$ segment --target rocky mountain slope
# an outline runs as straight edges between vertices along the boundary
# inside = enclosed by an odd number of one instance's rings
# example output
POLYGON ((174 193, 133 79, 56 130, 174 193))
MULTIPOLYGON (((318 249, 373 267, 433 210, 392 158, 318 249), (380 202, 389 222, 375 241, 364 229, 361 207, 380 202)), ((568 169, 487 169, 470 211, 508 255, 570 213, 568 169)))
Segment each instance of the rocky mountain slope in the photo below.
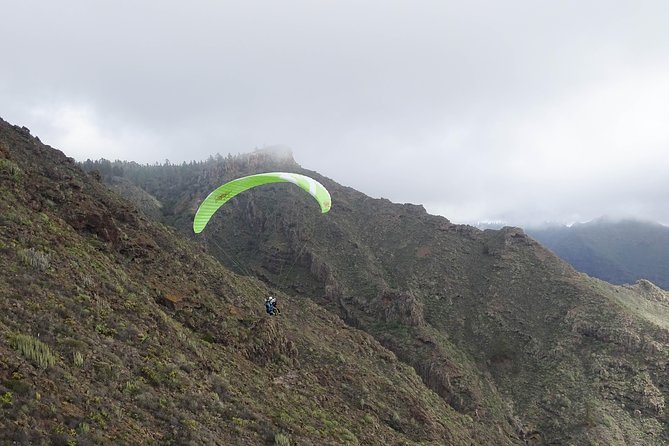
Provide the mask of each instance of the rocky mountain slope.
POLYGON ((163 220, 202 244, 231 269, 260 278, 287 293, 309 299, 341 317, 349 325, 364 330, 417 372, 425 385, 466 419, 482 426, 495 426, 508 441, 529 444, 569 444, 634 445, 669 444, 665 404, 668 386, 667 361, 669 350, 669 295, 648 281, 632 286, 614 286, 578 272, 516 228, 481 231, 471 227, 451 224, 447 219, 427 214, 421 206, 395 204, 383 199, 374 199, 302 168, 290 158, 257 152, 248 155, 181 166, 126 166, 124 175, 162 202, 163 220), (195 238, 190 227, 195 208, 211 189, 242 174, 285 169, 314 176, 330 190, 334 201, 331 212, 322 216, 309 196, 289 185, 266 186, 238 196, 220 210, 202 235, 195 238))
POLYGON ((590 275, 615 284, 633 283, 642 279, 649 280, 664 289, 669 289, 669 227, 653 223, 633 220, 616 220, 600 219, 591 222, 569 226, 554 226, 527 229, 528 234, 550 249, 577 269, 590 275))
POLYGON ((579 273, 516 228, 482 231, 427 214, 420 206, 395 204, 367 196, 300 167, 288 156, 259 152, 186 165, 142 166, 121 162, 111 176, 103 171, 84 174, 74 162, 30 135, 28 131, 0 121, 0 357, 0 444, 365 444, 565 444, 652 445, 669 444, 666 413, 669 294, 645 280, 631 286, 614 286, 579 273), (291 185, 271 185, 240 195, 220 210, 202 235, 191 234, 192 215, 203 196, 226 179, 264 170, 292 170, 315 176, 333 193, 331 213, 320 214, 309 196, 291 185), (284 312, 279 319, 265 316, 260 299, 269 292, 278 295, 284 312), (147 214, 100 183, 115 176, 118 190, 139 202, 147 214))
MULTIPOLYGON (((418 445, 523 444, 509 422, 476 417, 457 410, 422 380, 416 371, 370 335, 345 323, 336 313, 285 286, 286 294, 252 277, 238 275, 225 268, 200 245, 149 218, 130 203, 105 187, 96 173, 86 174, 71 159, 43 144, 26 130, 0 121, 0 404, 0 444, 51 445, 177 445, 418 445), (283 313, 278 319, 265 316, 261 299, 269 292, 278 295, 283 313)), ((305 271, 305 256, 299 269, 307 280, 303 287, 322 288, 330 273, 305 271)), ((192 199, 169 201, 171 212, 192 199)), ((327 268, 313 257, 313 265, 327 268)), ((264 235, 273 237, 269 225, 264 235)))

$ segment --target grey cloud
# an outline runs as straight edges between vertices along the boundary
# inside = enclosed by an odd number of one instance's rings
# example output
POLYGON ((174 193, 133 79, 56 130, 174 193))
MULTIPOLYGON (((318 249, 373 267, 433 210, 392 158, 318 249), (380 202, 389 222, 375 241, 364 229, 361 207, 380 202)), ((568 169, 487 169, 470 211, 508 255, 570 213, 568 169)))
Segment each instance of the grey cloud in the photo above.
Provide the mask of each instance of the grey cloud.
POLYGON ((669 131, 653 122, 667 122, 669 98, 669 56, 669 4, 663 1, 467 2, 443 1, 301 1, 89 2, 69 0, 56 3, 28 1, 2 5, 6 23, 0 31, 10 68, 0 72, 0 115, 29 128, 47 142, 78 157, 128 158, 144 162, 202 159, 213 153, 239 152, 274 143, 290 145, 299 163, 373 196, 420 203, 454 221, 505 219, 517 225, 532 220, 568 220, 615 212, 646 213, 640 217, 669 222, 664 205, 666 182, 661 174, 647 175, 647 161, 652 158, 654 166, 669 167, 669 131), (613 148, 624 155, 611 156, 613 148))

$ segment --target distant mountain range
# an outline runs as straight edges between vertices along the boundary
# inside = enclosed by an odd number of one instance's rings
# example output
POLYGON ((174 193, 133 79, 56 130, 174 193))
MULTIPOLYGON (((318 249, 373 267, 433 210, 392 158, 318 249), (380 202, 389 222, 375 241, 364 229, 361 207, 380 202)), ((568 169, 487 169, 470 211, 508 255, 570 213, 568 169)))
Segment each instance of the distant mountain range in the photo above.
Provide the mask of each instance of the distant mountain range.
POLYGON ((669 289, 669 227, 654 223, 635 220, 612 220, 602 218, 591 222, 569 226, 551 226, 540 228, 527 228, 526 232, 535 239, 580 271, 614 284, 633 283, 641 279, 646 279, 665 289, 669 289))

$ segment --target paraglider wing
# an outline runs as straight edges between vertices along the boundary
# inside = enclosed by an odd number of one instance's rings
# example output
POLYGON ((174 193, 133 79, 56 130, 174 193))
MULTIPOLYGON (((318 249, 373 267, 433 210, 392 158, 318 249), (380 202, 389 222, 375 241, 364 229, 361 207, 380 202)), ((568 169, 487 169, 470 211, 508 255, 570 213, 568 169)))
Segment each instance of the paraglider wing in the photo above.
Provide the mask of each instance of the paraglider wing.
POLYGON ((213 215, 222 205, 238 194, 253 187, 265 184, 281 182, 289 182, 298 186, 310 194, 316 199, 320 206, 322 213, 329 212, 331 205, 331 198, 329 193, 322 184, 311 178, 300 174, 280 172, 272 172, 252 175, 236 179, 222 185, 209 194, 201 204, 194 218, 193 229, 195 233, 200 233, 213 215))

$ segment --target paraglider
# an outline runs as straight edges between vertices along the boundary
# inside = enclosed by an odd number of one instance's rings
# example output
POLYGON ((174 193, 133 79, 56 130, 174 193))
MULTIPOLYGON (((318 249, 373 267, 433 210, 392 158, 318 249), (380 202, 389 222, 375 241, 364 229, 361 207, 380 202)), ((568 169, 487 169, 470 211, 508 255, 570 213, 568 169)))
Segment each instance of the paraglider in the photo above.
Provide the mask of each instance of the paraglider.
POLYGON ((247 176, 233 180, 222 185, 209 194, 203 201, 199 207, 194 218, 193 225, 193 229, 195 233, 201 233, 215 212, 225 203, 238 194, 251 188, 269 183, 286 182, 292 183, 300 187, 314 197, 320 206, 322 214, 328 212, 331 206, 331 198, 329 193, 322 184, 312 178, 300 174, 281 172, 271 172, 247 176))
MULTIPOLYGON (((238 194, 254 187, 266 184, 284 182, 293 183, 311 195, 318 203, 322 213, 327 213, 331 207, 331 196, 325 187, 314 179, 301 174, 281 172, 272 172, 246 176, 228 182, 222 185, 209 194, 200 204, 193 221, 193 230, 196 234, 202 232, 215 212, 224 204, 238 194)), ((268 296, 265 301, 265 308, 268 315, 272 316, 280 314, 280 310, 276 305, 276 297, 268 296)))
POLYGON ((265 301, 266 312, 271 316, 280 314, 280 310, 279 309, 276 305, 276 298, 272 296, 268 296, 265 301))

